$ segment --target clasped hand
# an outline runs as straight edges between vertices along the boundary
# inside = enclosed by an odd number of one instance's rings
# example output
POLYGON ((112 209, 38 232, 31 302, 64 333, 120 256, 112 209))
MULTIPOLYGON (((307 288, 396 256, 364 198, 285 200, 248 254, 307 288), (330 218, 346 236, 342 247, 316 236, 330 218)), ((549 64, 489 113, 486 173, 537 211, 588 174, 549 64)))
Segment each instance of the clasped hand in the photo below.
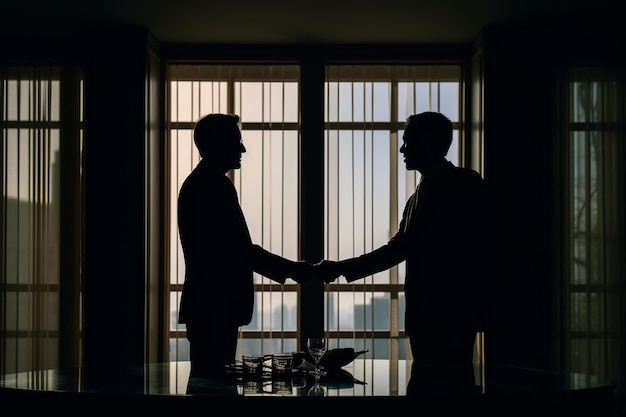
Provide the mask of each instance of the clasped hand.
POLYGON ((298 283, 302 285, 314 280, 322 281, 325 283, 329 283, 335 281, 338 277, 342 275, 341 265, 339 261, 323 260, 313 264, 307 261, 299 261, 295 263, 293 273, 291 274, 291 278, 298 283))
POLYGON ((314 265, 314 278, 322 281, 328 283, 335 281, 339 276, 343 274, 340 262, 336 261, 326 260, 322 260, 314 265))

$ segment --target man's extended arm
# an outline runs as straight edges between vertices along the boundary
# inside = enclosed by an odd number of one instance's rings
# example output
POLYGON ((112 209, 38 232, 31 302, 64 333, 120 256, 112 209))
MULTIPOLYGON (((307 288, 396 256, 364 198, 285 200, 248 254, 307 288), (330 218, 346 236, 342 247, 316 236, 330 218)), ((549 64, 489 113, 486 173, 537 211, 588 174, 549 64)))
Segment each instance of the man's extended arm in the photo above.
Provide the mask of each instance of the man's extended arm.
POLYGON ((254 243, 251 248, 251 254, 253 265, 253 269, 260 274, 284 285, 287 278, 291 278, 299 284, 306 284, 313 276, 313 266, 310 262, 304 261, 293 261, 268 251, 259 245, 254 243))
POLYGON ((344 276, 347 282, 351 282, 356 280, 390 268, 404 260, 406 258, 405 237, 404 233, 399 233, 386 244, 373 251, 360 256, 339 261, 323 260, 316 264, 314 274, 316 279, 320 279, 327 283, 334 281, 340 276, 344 276))

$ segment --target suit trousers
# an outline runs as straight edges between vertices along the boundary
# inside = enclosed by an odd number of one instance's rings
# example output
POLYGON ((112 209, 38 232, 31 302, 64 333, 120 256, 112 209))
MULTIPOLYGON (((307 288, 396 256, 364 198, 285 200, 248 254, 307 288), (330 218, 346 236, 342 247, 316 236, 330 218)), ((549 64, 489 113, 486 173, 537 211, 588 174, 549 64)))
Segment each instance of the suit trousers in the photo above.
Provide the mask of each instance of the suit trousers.
POLYGON ((191 369, 190 376, 194 377, 207 378, 225 381, 229 379, 226 366, 235 361, 235 357, 238 337, 238 327, 218 326, 209 327, 205 325, 196 325, 191 323, 187 323, 187 336, 190 346, 190 353, 191 369))
POLYGON ((480 393, 480 388, 475 382, 473 362, 473 351, 475 339, 475 332, 450 333, 444 332, 435 332, 433 333, 421 333, 410 336, 411 351, 413 356, 413 361, 410 378, 407 388, 407 396, 425 396, 444 397, 473 396, 480 393))

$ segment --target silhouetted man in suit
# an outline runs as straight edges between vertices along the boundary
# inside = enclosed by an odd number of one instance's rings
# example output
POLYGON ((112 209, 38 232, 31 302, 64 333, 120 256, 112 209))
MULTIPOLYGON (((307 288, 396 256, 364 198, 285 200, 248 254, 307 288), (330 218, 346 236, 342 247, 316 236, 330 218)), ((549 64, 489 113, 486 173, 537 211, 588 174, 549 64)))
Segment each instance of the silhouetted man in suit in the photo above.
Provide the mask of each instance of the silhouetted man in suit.
POLYGON ((328 283, 342 275, 350 282, 389 268, 406 260, 405 291, 406 301, 405 324, 413 358, 413 367, 406 395, 439 395, 473 393, 477 390, 474 381, 472 358, 476 332, 484 330, 486 315, 484 298, 488 276, 485 251, 489 232, 486 221, 486 187, 480 175, 471 169, 457 167, 445 158, 452 141, 452 122, 441 113, 425 112, 408 118, 400 151, 403 155, 407 170, 417 170, 423 175, 413 195, 408 200, 397 232, 387 244, 361 256, 340 261, 321 261, 315 274, 328 283))
POLYGON ((226 365, 234 361, 239 327, 249 323, 253 313, 253 271, 282 284, 290 277, 299 283, 305 283, 311 276, 312 265, 304 261, 292 261, 271 253, 252 242, 238 199, 237 193, 231 180, 226 174, 229 170, 241 168, 241 156, 246 150, 242 142, 238 116, 229 114, 211 114, 199 119, 194 128, 194 142, 202 159, 182 184, 178 198, 178 222, 180 238, 185 260, 186 270, 180 304, 179 323, 186 323, 187 337, 190 343, 191 376, 227 381, 226 365))

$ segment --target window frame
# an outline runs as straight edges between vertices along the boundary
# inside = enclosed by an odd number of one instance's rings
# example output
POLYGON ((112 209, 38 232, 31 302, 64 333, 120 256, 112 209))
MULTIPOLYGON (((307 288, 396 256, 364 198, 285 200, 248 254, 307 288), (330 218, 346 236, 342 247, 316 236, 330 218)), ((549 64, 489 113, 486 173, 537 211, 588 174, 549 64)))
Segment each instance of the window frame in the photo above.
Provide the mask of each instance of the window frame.
MULTIPOLYGON (((323 109, 318 108, 323 102, 323 92, 326 66, 347 65, 455 65, 459 67, 459 121, 454 123, 454 127, 459 133, 459 164, 470 159, 467 150, 471 148, 465 144, 465 109, 466 85, 464 81, 466 72, 465 46, 448 45, 437 49, 434 57, 432 48, 415 47, 423 50, 419 53, 399 47, 384 48, 374 47, 378 51, 379 59, 371 60, 371 50, 360 47, 353 48, 347 59, 336 59, 335 55, 342 49, 330 48, 323 54, 316 53, 307 55, 303 50, 312 50, 308 48, 301 48, 296 52, 289 47, 281 48, 279 52, 265 54, 258 50, 253 53, 247 50, 248 58, 240 58, 247 54, 240 48, 234 48, 229 52, 219 51, 213 54, 217 59, 197 58, 208 56, 206 47, 185 54, 186 58, 181 58, 178 51, 172 54, 166 46, 165 68, 171 64, 199 64, 230 65, 255 64, 262 65, 295 64, 301 67, 300 84, 301 116, 299 132, 301 136, 301 153, 314 154, 324 152, 317 147, 311 152, 311 144, 302 138, 319 137, 332 123, 321 123, 314 118, 323 114, 323 109), (303 92, 312 92, 305 101, 303 92), (273 55, 276 59, 266 59, 273 55), (257 55, 266 55, 262 59, 257 55)), ((285 332, 286 337, 295 336, 299 341, 298 349, 303 346, 307 334, 323 326, 323 306, 319 305, 325 290, 317 286, 309 286, 306 290, 300 292, 299 309, 309 311, 299 317, 299 328, 294 332, 285 332)), ((325 258, 318 244, 323 243, 324 237, 309 229, 300 231, 302 242, 301 257, 314 262, 325 258), (302 236, 309 235, 308 239, 302 236)), ((360 335, 377 338, 389 338, 393 331, 379 331, 364 330, 355 332, 326 332, 330 337, 342 337, 360 335)), ((382 284, 380 290, 392 292, 396 298, 403 290, 403 284, 382 284)), ((279 284, 270 283, 263 285, 255 284, 255 291, 263 289, 276 290, 281 288, 279 284)), ((354 284, 336 284, 339 292, 354 291, 354 284)), ((319 193, 323 188, 323 183, 315 181, 308 185, 303 185, 319 193)), ((396 120, 388 125, 397 132, 403 128, 405 122, 396 120)), ((242 121, 242 130, 261 127, 256 124, 242 121)), ((246 336, 259 337, 263 335, 263 331, 249 331, 246 336)), ((184 331, 179 330, 172 333, 178 337, 184 337, 184 331)), ((404 332, 393 332, 395 337, 405 337, 404 332)), ((287 284, 286 289, 290 290, 298 284, 287 284)), ((301 166, 301 172, 307 172, 307 166, 301 166)), ((300 206, 307 203, 300 197, 300 206)), ((170 102, 166 93, 166 103, 170 102)), ((181 286, 173 286, 178 290, 181 286)), ((166 83, 170 81, 167 75, 166 83)))

